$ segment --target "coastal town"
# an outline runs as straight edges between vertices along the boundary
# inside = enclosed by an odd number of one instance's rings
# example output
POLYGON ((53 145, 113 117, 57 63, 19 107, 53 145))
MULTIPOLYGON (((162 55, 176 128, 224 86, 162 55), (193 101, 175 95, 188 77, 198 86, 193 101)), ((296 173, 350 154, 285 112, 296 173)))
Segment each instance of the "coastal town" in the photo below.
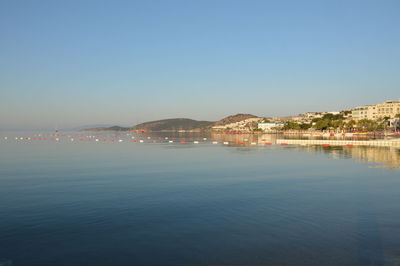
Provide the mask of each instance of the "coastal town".
POLYGON ((209 131, 217 133, 240 134, 251 134, 264 133, 271 134, 275 133, 292 134, 298 134, 322 136, 351 136, 355 134, 394 135, 399 135, 400 117, 400 101, 388 101, 372 105, 362 106, 351 109, 338 111, 316 112, 308 112, 294 116, 272 117, 264 117, 251 114, 238 114, 228 116, 218 121, 200 121, 187 118, 172 118, 146 122, 130 127, 121 127, 119 126, 87 128, 82 129, 82 131, 132 131, 137 133, 152 132, 202 132, 209 131))
POLYGON ((282 117, 268 117, 264 118, 258 117, 252 117, 239 121, 212 126, 212 130, 216 131, 247 132, 252 132, 256 131, 265 132, 283 131, 287 132, 312 131, 326 131, 339 133, 344 132, 358 132, 397 131, 399 127, 400 113, 400 100, 398 101, 388 101, 373 105, 362 106, 349 110, 322 112, 308 112, 294 116, 282 117))

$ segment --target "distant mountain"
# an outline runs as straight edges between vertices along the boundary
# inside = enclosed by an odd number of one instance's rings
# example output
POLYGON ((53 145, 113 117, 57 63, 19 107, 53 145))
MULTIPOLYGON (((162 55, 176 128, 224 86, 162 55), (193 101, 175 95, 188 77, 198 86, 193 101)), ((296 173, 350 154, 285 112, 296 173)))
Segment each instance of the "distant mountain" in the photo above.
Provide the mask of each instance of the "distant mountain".
POLYGON ((83 131, 96 131, 94 132, 103 131, 128 131, 132 129, 128 127, 112 126, 110 127, 101 127, 87 128, 80 130, 83 131))
POLYGON ((86 125, 73 128, 68 128, 60 129, 60 131, 81 131, 86 129, 97 128, 104 128, 114 126, 110 124, 94 124, 92 125, 86 125))
POLYGON ((258 118, 257 116, 250 114, 238 114, 230 116, 229 116, 225 118, 214 123, 213 122, 213 126, 222 126, 228 124, 239 122, 247 119, 254 118, 258 118))
POLYGON ((142 123, 137 125, 132 128, 133 130, 144 131, 178 131, 182 130, 187 131, 199 131, 208 129, 212 126, 213 122, 205 121, 200 121, 184 118, 177 118, 173 119, 167 119, 161 120, 142 123))
POLYGON ((126 131, 130 130, 143 131, 147 132, 148 131, 196 131, 211 130, 212 126, 219 126, 242 121, 251 118, 257 118, 257 116, 249 114, 239 114, 235 115, 229 116, 221 120, 215 122, 207 121, 200 121, 191 119, 183 118, 177 118, 160 120, 147 122, 136 125, 132 127, 122 127, 118 126, 104 127, 96 127, 84 128, 80 131, 126 131))

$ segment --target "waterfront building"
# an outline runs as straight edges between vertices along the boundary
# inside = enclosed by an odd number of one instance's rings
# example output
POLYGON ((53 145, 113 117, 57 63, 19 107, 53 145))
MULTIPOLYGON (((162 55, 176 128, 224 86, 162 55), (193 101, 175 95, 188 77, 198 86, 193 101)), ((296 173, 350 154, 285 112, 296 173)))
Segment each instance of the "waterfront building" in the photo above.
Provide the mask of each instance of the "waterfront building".
POLYGON ((400 101, 386 101, 385 103, 376 105, 377 114, 377 118, 381 118, 386 117, 394 118, 397 114, 400 114, 400 101))
POLYGON ((398 114, 400 114, 400 101, 387 101, 384 103, 378 104, 358 107, 353 110, 352 111, 352 118, 357 121, 363 119, 367 119, 374 120, 387 117, 392 118, 393 118, 398 114))
POLYGON ((377 118, 376 115, 376 106, 374 105, 370 105, 366 106, 357 107, 353 110, 352 111, 352 119, 355 119, 353 120, 358 121, 364 119, 368 119, 373 120, 377 118))
POLYGON ((258 128, 264 131, 266 131, 276 129, 282 129, 286 123, 280 123, 268 122, 264 122, 262 123, 258 123, 258 128))

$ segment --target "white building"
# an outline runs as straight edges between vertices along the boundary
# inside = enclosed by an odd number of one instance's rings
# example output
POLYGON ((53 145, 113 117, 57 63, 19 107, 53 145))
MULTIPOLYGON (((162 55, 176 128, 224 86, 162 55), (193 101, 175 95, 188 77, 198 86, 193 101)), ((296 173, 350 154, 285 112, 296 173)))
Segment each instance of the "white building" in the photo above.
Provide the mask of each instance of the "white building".
POLYGON ((376 115, 376 106, 374 105, 368 105, 370 106, 365 106, 357 107, 353 110, 352 111, 352 118, 357 121, 362 119, 366 119, 373 120, 377 118, 376 115))
POLYGON ((353 110, 352 111, 352 118, 355 120, 368 119, 373 120, 386 117, 393 118, 398 114, 400 114, 400 101, 386 101, 385 103, 373 105, 364 106, 358 107, 353 110))
POLYGON ((267 122, 263 123, 258 123, 258 128, 263 130, 264 131, 272 130, 275 129, 279 129, 283 128, 286 123, 276 123, 270 122, 267 122))

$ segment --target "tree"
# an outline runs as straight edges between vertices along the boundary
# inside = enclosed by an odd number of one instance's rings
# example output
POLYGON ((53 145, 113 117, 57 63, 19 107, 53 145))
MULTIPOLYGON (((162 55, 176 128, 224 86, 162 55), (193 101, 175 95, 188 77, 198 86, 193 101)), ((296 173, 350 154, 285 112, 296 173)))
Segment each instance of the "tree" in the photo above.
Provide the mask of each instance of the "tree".
POLYGON ((303 123, 304 124, 300 124, 300 128, 304 130, 309 130, 307 129, 311 128, 311 124, 303 123))
POLYGON ((356 121, 352 120, 350 120, 346 125, 345 123, 345 128, 349 130, 353 129, 355 127, 356 123, 356 121))
POLYGON ((329 114, 325 114, 322 118, 322 119, 335 120, 343 120, 344 118, 342 114, 336 114, 336 115, 328 113, 329 114))
POLYGON ((330 122, 331 126, 332 127, 336 129, 339 128, 343 128, 345 123, 344 122, 343 120, 334 120, 330 122))
POLYGON ((301 129, 301 128, 299 124, 295 122, 290 122, 290 121, 286 123, 283 128, 285 130, 290 130, 292 129, 297 130, 301 129))
POLYGON ((360 130, 366 130, 371 131, 384 129, 386 124, 387 124, 387 121, 381 121, 383 122, 371 120, 367 119, 363 119, 359 121, 358 120, 357 127, 360 130))
POLYGON ((330 128, 330 120, 328 119, 322 119, 318 121, 317 121, 315 125, 315 128, 321 130, 326 130, 329 126, 330 128))

